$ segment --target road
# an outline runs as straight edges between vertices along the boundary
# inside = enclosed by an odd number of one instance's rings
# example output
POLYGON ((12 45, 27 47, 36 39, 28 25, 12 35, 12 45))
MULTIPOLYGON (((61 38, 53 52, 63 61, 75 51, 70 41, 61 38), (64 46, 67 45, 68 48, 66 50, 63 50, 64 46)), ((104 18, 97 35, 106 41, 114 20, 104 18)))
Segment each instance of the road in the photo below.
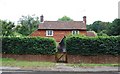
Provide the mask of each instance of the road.
POLYGON ((4 74, 120 74, 120 72, 74 72, 60 71, 8 71, 10 72, 5 71, 1 73, 4 74))

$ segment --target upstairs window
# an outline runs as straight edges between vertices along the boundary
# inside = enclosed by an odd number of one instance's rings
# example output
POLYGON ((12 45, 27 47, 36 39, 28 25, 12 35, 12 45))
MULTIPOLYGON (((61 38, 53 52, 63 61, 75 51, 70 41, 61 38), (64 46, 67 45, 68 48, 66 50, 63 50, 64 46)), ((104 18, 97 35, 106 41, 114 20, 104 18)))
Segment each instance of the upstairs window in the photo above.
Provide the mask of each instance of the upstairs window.
POLYGON ((46 36, 53 36, 53 30, 46 30, 46 36))
POLYGON ((79 30, 73 30, 72 33, 72 35, 79 34, 79 30))

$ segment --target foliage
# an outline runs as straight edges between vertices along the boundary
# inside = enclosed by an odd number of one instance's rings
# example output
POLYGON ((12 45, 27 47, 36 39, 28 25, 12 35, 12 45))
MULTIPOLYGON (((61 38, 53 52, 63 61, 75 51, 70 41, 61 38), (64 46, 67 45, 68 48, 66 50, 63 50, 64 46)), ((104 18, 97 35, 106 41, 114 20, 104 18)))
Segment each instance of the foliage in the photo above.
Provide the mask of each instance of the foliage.
POLYGON ((112 23, 108 22, 96 21, 92 24, 88 25, 87 26, 87 30, 92 30, 98 33, 99 37, 101 35, 102 36, 106 35, 104 34, 111 36, 115 36, 120 35, 120 19, 115 19, 112 23))
POLYGON ((24 36, 23 35, 17 32, 13 32, 13 36, 20 37, 24 36))
POLYGON ((2 37, 2 53, 9 54, 55 54, 56 43, 55 43, 54 39, 50 38, 46 38, 34 37, 2 37))
POLYGON ((37 29, 38 27, 39 22, 40 24, 39 18, 34 15, 30 16, 30 15, 26 16, 22 16, 19 20, 19 24, 21 25, 17 25, 15 30, 17 30, 15 31, 25 36, 27 36, 37 29))
POLYGON ((113 36, 120 35, 120 19, 115 19, 112 23, 109 28, 108 34, 111 35, 115 35, 113 36))
POLYGON ((98 33, 97 32, 97 36, 109 36, 105 33, 107 33, 106 30, 104 30, 102 31, 98 33))
POLYGON ((15 27, 14 23, 10 21, 0 20, 0 26, 2 26, 2 34, 0 35, 5 36, 12 36, 14 31, 13 27, 14 28, 15 27))
POLYGON ((67 53, 69 54, 84 55, 117 55, 119 54, 120 56, 120 49, 119 51, 120 47, 120 36, 116 37, 111 37, 113 36, 109 37, 108 36, 104 37, 106 36, 102 37, 104 36, 98 37, 88 37, 74 36, 69 36, 71 37, 67 37, 66 41, 66 45, 67 53))
POLYGON ((58 19, 58 21, 73 21, 73 19, 71 19, 71 18, 67 16, 63 16, 63 17, 58 19))
POLYGON ((87 29, 90 30, 92 30, 98 33, 102 32, 103 30, 106 34, 106 30, 108 30, 108 27, 112 24, 109 22, 105 22, 99 21, 95 21, 93 24, 89 25, 87 25, 87 29))

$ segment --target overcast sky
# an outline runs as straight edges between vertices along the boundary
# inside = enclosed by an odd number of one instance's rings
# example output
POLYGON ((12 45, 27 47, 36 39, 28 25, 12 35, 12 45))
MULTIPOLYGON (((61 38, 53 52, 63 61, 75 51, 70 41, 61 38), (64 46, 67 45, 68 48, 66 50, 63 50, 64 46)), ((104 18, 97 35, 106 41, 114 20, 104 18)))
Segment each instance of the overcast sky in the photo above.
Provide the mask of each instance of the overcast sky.
POLYGON ((55 21, 59 18, 65 15, 70 17, 71 18, 76 21, 82 21, 82 18, 84 15, 87 16, 87 24, 92 24, 93 22, 99 20, 104 21, 108 22, 107 21, 111 22, 112 21, 116 18, 118 18, 118 3, 120 0, 0 0, 0 19, 5 20, 9 20, 15 22, 23 15, 30 15, 35 14, 36 16, 40 16, 42 14, 44 15, 44 19, 50 21, 55 21))

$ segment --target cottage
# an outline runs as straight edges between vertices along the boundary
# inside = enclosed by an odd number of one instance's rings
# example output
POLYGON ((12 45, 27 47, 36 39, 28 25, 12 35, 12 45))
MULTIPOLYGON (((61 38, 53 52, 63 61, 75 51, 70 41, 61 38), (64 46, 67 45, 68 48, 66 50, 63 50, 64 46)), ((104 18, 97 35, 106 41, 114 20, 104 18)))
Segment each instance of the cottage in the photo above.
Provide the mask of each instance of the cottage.
POLYGON ((83 17, 83 21, 44 21, 44 16, 43 15, 39 18, 41 19, 41 23, 39 24, 38 29, 31 34, 31 36, 35 36, 48 37, 52 37, 58 42, 60 42, 63 37, 67 35, 71 34, 75 35, 73 34, 78 34, 87 35, 86 26, 86 16, 83 17))

